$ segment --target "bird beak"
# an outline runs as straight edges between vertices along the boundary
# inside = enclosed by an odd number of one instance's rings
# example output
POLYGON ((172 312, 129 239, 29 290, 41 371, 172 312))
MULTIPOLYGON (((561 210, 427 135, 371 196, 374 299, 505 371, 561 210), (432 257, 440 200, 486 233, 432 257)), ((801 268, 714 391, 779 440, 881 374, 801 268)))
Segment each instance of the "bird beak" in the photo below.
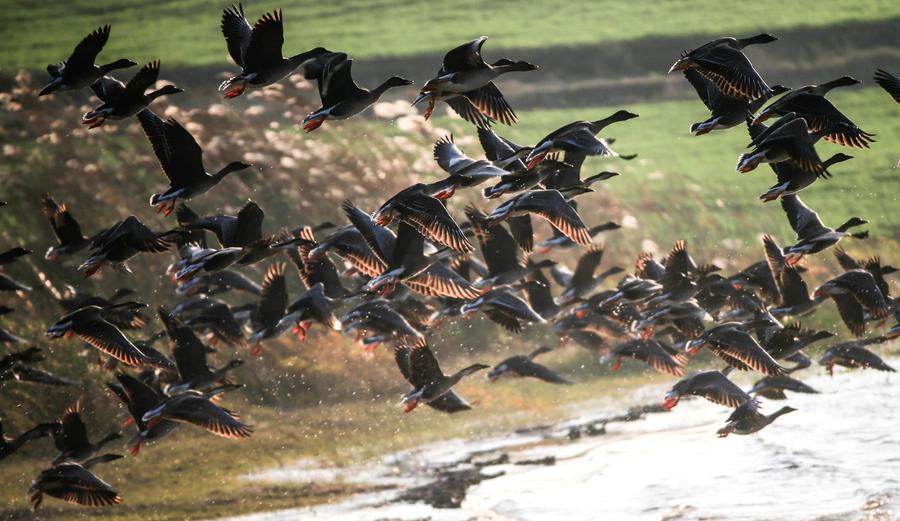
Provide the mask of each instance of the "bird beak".
POLYGON ((689 353, 694 353, 698 351, 706 342, 705 340, 701 339, 695 339, 691 340, 685 344, 685 351, 689 353))
POLYGON ((682 58, 677 61, 672 65, 668 71, 668 74, 678 71, 682 71, 688 69, 691 65, 690 61, 686 58, 682 58))
POLYGON ((292 312, 282 317, 276 325, 276 329, 286 328, 290 325, 298 322, 300 318, 300 312, 292 312))
POLYGON ((411 104, 411 106, 414 106, 428 98, 432 96, 433 95, 429 92, 424 92, 424 91, 419 93, 419 94, 411 104))
POLYGON ((675 407, 678 403, 680 399, 680 394, 674 391, 670 391, 665 394, 663 405, 663 408, 668 411, 675 407))

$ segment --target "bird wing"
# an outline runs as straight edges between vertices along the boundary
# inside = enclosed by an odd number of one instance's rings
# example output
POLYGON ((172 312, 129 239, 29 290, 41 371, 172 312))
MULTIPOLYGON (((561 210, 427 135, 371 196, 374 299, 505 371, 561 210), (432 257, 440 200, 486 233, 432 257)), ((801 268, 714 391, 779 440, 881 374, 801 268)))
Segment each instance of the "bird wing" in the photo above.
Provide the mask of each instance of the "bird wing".
POLYGON ((278 9, 270 13, 264 14, 253 27, 243 55, 244 63, 247 69, 258 70, 278 65, 282 61, 283 29, 282 11, 278 9))
POLYGON ((587 288, 593 280, 594 274, 603 257, 604 249, 602 245, 592 245, 579 259, 570 281, 569 286, 579 289, 587 288))
POLYGON ((487 37, 481 37, 470 41, 451 50, 446 53, 443 60, 443 70, 447 73, 457 72, 481 68, 486 66, 481 55, 481 49, 487 37))
POLYGON ((701 396, 708 400, 721 405, 734 408, 739 406, 751 398, 750 396, 719 371, 714 371, 720 376, 714 380, 706 381, 695 387, 693 393, 701 396))
POLYGON ((577 213, 557 190, 532 190, 516 201, 516 206, 521 210, 527 211, 543 218, 577 244, 586 245, 592 241, 589 231, 577 213))
POLYGON ((464 233, 450 215, 440 200, 426 195, 415 195, 396 202, 404 221, 410 224, 421 234, 430 240, 445 245, 456 251, 466 253, 470 252, 474 249, 464 233))
POLYGON ((320 89, 320 93, 324 107, 331 107, 343 101, 358 98, 367 92, 360 88, 353 79, 351 74, 352 60, 347 59, 345 55, 338 55, 326 63, 323 72, 323 79, 320 89))
POLYGON ((817 213, 804 204, 796 194, 781 197, 781 205, 787 216, 789 222, 793 230, 797 233, 798 239, 802 239, 811 237, 831 231, 823 225, 817 213))
POLYGON ((889 73, 882 69, 878 69, 873 77, 875 82, 893 97, 894 100, 900 103, 900 78, 889 73))
POLYGON ((685 77, 693 87, 703 103, 711 111, 713 110, 713 106, 711 102, 710 92, 710 88, 715 89, 715 85, 694 68, 689 68, 682 71, 685 77))
POLYGON ((489 117, 484 114, 465 96, 456 96, 445 100, 445 101, 450 108, 464 120, 474 125, 480 129, 489 129, 492 121, 489 117))
POLYGON ((137 98, 143 96, 146 90, 156 82, 158 78, 160 67, 160 60, 155 60, 143 66, 128 82, 125 87, 125 94, 132 98, 137 98))
POLYGON ((440 368, 437 360, 428 345, 427 340, 421 338, 411 349, 409 356, 409 362, 410 380, 414 387, 419 388, 438 382, 444 378, 444 374, 440 368))
POLYGON ((377 226, 369 215, 358 208, 349 200, 345 200, 341 203, 341 207, 351 223, 359 232, 371 252, 385 267, 389 265, 394 248, 394 244, 388 244, 380 234, 376 231, 377 226))
POLYGON ((478 297, 479 293, 467 280, 441 262, 435 262, 413 277, 404 281, 409 288, 423 295, 433 297, 441 297, 465 300, 470 300, 478 297))
POLYGON ((124 94, 126 87, 122 82, 109 76, 104 76, 92 84, 90 87, 97 97, 106 104, 113 104, 124 94))
POLYGON ((256 315, 260 324, 264 327, 273 326, 284 316, 288 301, 288 296, 285 275, 286 264, 282 263, 275 263, 268 268, 265 274, 262 284, 262 291, 259 301, 256 315))
POLYGON ((531 219, 530 215, 521 215, 519 216, 511 216, 506 221, 510 232, 515 241, 524 252, 531 253, 534 246, 533 231, 531 219))
POLYGON ((245 65, 244 53, 249 45, 251 38, 252 28, 245 17, 242 6, 243 5, 233 5, 223 11, 223 15, 221 21, 221 30, 226 42, 229 53, 235 63, 243 68, 245 65))
POLYGON ((738 330, 729 330, 718 334, 713 341, 718 350, 745 364, 754 370, 768 376, 772 376, 784 374, 784 368, 779 365, 750 335, 738 330))
POLYGON ((715 84, 718 89, 729 96, 746 101, 750 101, 768 95, 771 90, 742 51, 723 45, 713 47, 695 60, 699 66, 699 72, 715 84))
POLYGON ((83 239, 83 235, 79 224, 74 218, 68 210, 65 204, 59 204, 51 197, 46 193, 42 195, 42 210, 45 217, 49 222, 61 244, 70 244, 75 243, 83 239))
POLYGON ((102 352, 129 366, 142 366, 146 361, 146 356, 114 325, 102 319, 98 319, 76 328, 75 332, 81 339, 102 352))
POLYGON ((174 405, 164 409, 163 415, 168 418, 193 424, 203 428, 209 432, 218 436, 231 439, 247 438, 252 434, 253 429, 236 418, 235 414, 214 404, 209 400, 201 396, 188 396, 178 400, 174 405))
POLYGON ((466 92, 463 96, 482 114, 493 120, 508 125, 513 125, 517 120, 517 116, 499 89, 493 82, 490 82, 479 88, 466 92))
POLYGON ((560 384, 569 384, 573 383, 545 366, 528 359, 524 359, 517 367, 517 371, 520 375, 537 378, 543 381, 560 384))
POLYGON ((163 121, 152 111, 145 109, 138 114, 138 118, 146 135, 152 146, 161 168, 169 179, 171 187, 184 187, 205 179, 207 175, 202 160, 202 150, 188 131, 174 119, 163 121))
POLYGON ((90 446, 91 445, 88 439, 86 426, 80 416, 80 406, 77 404, 66 408, 61 419, 62 430, 61 447, 58 443, 58 448, 62 451, 90 446))
POLYGON ((442 169, 451 174, 455 174, 477 162, 467 156, 455 145, 452 134, 441 138, 435 144, 433 148, 433 157, 442 169))
POLYGON ((95 30, 85 37, 78 43, 70 56, 65 63, 65 67, 77 70, 85 70, 89 69, 93 66, 97 56, 103 48, 108 40, 111 28, 111 26, 107 24, 95 30))

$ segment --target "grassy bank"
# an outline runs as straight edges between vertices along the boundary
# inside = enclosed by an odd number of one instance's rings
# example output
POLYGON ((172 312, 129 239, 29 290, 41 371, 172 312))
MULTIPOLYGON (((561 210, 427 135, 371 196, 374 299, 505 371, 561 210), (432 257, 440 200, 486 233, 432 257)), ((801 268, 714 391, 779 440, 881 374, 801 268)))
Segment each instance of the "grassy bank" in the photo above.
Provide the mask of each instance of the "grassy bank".
MULTIPOLYGON (((228 397, 228 406, 239 410, 256 429, 252 438, 244 442, 225 441, 187 427, 158 445, 144 447, 136 460, 124 460, 96 468, 96 473, 114 486, 124 500, 116 508, 87 510, 47 500, 39 513, 41 519, 67 520, 89 516, 104 519, 159 521, 203 518, 316 504, 338 499, 349 494, 374 490, 370 483, 270 483, 245 481, 241 476, 267 468, 288 465, 300 459, 310 459, 315 468, 352 466, 385 454, 444 439, 485 436, 552 422, 572 414, 571 404, 592 400, 621 401, 623 408, 642 400, 632 394, 639 385, 665 380, 657 375, 643 375, 624 369, 625 374, 614 379, 594 378, 574 386, 554 386, 532 381, 507 381, 490 385, 478 378, 460 384, 460 393, 477 405, 477 409, 451 417, 426 409, 403 415, 396 405, 397 396, 367 396, 345 403, 287 410, 241 403, 239 397, 228 397)), ((0 505, 4 505, 0 520, 31 519, 24 493, 31 479, 48 460, 49 442, 38 442, 0 466, 0 505)), ((571 351, 547 356, 547 363, 565 365, 576 362, 571 351)), ((598 372, 594 366, 579 373, 586 378, 598 372)), ((391 363, 386 355, 373 364, 391 363)))
MULTIPOLYGON (((398 56, 442 51, 484 33, 493 37, 492 49, 580 45, 655 36, 674 36, 696 34, 700 25, 722 34, 738 34, 801 27, 814 27, 888 19, 900 15, 900 4, 886 0, 823 0, 813 5, 765 0, 749 3, 733 3, 725 9, 715 0, 680 0, 665 2, 630 2, 575 0, 549 8, 543 2, 500 1, 487 3, 470 0, 449 3, 349 0, 325 3, 300 0, 245 2, 245 12, 252 22, 264 12, 280 6, 286 18, 285 54, 320 45, 349 52, 357 57, 398 56)), ((204 65, 228 63, 218 21, 227 1, 193 0, 184 1, 102 0, 30 2, 4 1, 0 16, 0 63, 7 73, 22 68, 36 70, 67 57, 75 43, 101 23, 111 23, 115 27, 103 57, 127 56, 141 63, 160 57, 165 65, 204 65)))

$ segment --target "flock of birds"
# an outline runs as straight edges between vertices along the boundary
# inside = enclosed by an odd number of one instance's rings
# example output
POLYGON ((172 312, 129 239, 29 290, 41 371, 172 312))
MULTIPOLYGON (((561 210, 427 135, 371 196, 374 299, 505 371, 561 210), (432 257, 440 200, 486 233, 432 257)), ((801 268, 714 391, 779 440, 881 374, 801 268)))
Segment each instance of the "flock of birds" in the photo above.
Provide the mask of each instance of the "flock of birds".
MULTIPOLYGON (((618 224, 585 225, 576 206, 593 184, 618 175, 608 171, 582 179, 581 168, 586 157, 620 157, 598 133, 608 126, 638 117, 624 109, 598 121, 576 121, 551 132, 533 146, 520 146, 494 133, 493 123, 514 124, 516 116, 494 81, 508 72, 537 70, 531 63, 501 59, 489 65, 482 57, 483 36, 447 52, 437 76, 425 83, 414 103, 426 103, 426 118, 440 100, 476 128, 486 159, 468 158, 448 135, 434 145, 434 158, 447 177, 403 189, 370 214, 347 200, 340 206, 349 224, 321 223, 267 236, 262 233, 263 209, 251 200, 235 215, 200 215, 184 204, 214 188, 229 174, 251 166, 236 160, 212 175, 205 169, 201 147, 179 121, 161 119, 148 108, 158 97, 182 92, 171 85, 147 93, 157 80, 161 62, 147 63, 125 85, 108 73, 136 65, 125 58, 100 66, 95 60, 111 34, 108 24, 83 38, 67 61, 47 68, 52 78, 39 95, 90 87, 102 103, 82 118, 90 128, 136 115, 169 182, 169 190, 152 196, 149 203, 177 220, 177 226, 156 233, 133 215, 87 237, 68 208, 45 195, 43 210, 59 241, 45 253, 51 262, 90 251, 78 268, 87 278, 105 267, 127 271, 126 261, 138 255, 158 254, 177 248, 179 259, 167 268, 181 301, 157 310, 161 331, 140 341, 122 333, 151 323, 138 296, 124 288, 107 297, 76 290, 58 291, 46 280, 65 313, 45 331, 50 339, 76 335, 102 354, 101 363, 116 375, 107 387, 127 408, 131 454, 188 423, 225 438, 247 438, 253 431, 236 413, 219 405, 222 394, 242 387, 229 381, 229 372, 244 363, 239 357, 217 368, 206 357, 226 345, 259 354, 263 344, 289 330, 302 340, 313 326, 354 334, 370 352, 381 343, 393 343, 397 367, 413 388, 400 400, 406 413, 423 404, 449 414, 472 407, 451 388, 463 378, 491 366, 477 363, 446 375, 429 346, 439 325, 480 312, 514 334, 533 324, 548 324, 559 335, 599 354, 617 370, 624 359, 634 359, 680 379, 665 396, 664 408, 673 408, 683 396, 697 396, 734 409, 718 435, 753 433, 794 408, 786 407, 765 416, 756 398, 785 399, 788 392, 816 392, 790 374, 812 365, 802 349, 835 334, 781 321, 809 314, 830 297, 855 340, 828 347, 818 364, 894 371, 866 346, 900 337, 900 324, 867 339, 869 324, 881 327, 900 310, 884 277, 898 270, 873 258, 861 261, 834 247, 843 272, 809 293, 800 259, 833 247, 844 237, 864 238, 848 229, 867 223, 855 216, 837 228, 830 228, 795 195, 850 157, 840 153, 822 161, 813 145, 821 138, 851 148, 866 148, 874 140, 825 98, 830 89, 860 83, 849 77, 796 89, 768 86, 742 51, 747 46, 776 40, 768 34, 743 39, 719 38, 682 55, 669 71, 682 71, 712 115, 690 127, 695 135, 746 125, 751 137, 750 151, 740 156, 737 169, 743 173, 769 162, 778 182, 761 199, 779 200, 798 239, 784 248, 765 235, 763 259, 732 275, 693 260, 684 241, 677 241, 663 260, 642 253, 632 274, 623 275, 610 290, 603 283, 626 270, 614 266, 599 272, 604 250, 592 238, 618 224), (486 200, 508 197, 489 213, 469 204, 459 225, 446 206, 456 191, 481 186, 486 200), (308 290, 290 303, 286 262, 271 262, 259 283, 240 269, 284 253, 308 290), (684 374, 690 356, 705 347, 726 364, 725 369, 684 374), (584 248, 573 273, 555 261, 532 255, 584 248), (764 377, 746 392, 727 378, 732 369, 758 372, 764 377), (550 222, 554 236, 538 242, 531 229, 535 217, 550 222), (235 306, 219 298, 224 294, 245 295, 247 303, 235 306), (547 272, 563 290, 555 296, 547 272), (167 339, 168 354, 153 346, 167 339), (207 232, 215 236, 219 247, 207 244, 207 232)), ((221 26, 232 59, 243 71, 219 86, 227 99, 275 83, 296 70, 317 83, 323 106, 306 116, 301 127, 311 132, 330 119, 346 119, 366 110, 388 89, 413 83, 396 75, 370 91, 353 82, 348 55, 319 48, 284 58, 282 12, 268 13, 250 26, 239 4, 224 11, 221 26)), ((48 496, 90 507, 120 503, 116 490, 93 473, 93 466, 123 457, 101 452, 119 433, 91 441, 77 404, 65 410, 59 421, 40 424, 14 438, 0 437, 0 460, 31 440, 51 436, 59 453, 27 489, 34 509, 48 496)), ((0 359, 0 378, 52 385, 73 384, 35 366, 45 355, 32 346, 0 359)), ((487 374, 491 381, 510 376, 531 377, 555 384, 572 383, 535 359, 551 347, 497 362, 487 374)), ((900 79, 879 70, 874 79, 900 103, 900 79)), ((0 289, 22 293, 31 288, 2 275, 0 289)), ((19 247, 0 255, 0 264, 9 264, 30 251, 19 247)), ((0 342, 24 342, 4 329, 0 342)))

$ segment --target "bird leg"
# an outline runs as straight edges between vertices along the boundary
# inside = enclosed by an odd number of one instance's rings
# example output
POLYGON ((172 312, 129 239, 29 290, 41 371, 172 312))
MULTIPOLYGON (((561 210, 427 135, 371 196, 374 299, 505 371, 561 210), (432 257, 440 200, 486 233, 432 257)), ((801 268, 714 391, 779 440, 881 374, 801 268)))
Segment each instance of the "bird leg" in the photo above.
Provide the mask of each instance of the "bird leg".
POLYGON ((424 119, 427 120, 430 118, 435 108, 436 103, 434 97, 431 97, 428 102, 428 104, 424 112, 424 119))
POLYGON ((247 85, 246 80, 236 84, 232 84, 231 88, 226 91, 224 95, 224 99, 231 99, 239 96, 243 94, 245 90, 247 85))

